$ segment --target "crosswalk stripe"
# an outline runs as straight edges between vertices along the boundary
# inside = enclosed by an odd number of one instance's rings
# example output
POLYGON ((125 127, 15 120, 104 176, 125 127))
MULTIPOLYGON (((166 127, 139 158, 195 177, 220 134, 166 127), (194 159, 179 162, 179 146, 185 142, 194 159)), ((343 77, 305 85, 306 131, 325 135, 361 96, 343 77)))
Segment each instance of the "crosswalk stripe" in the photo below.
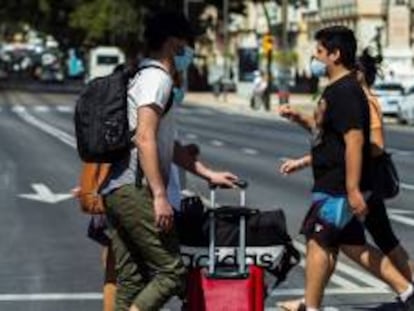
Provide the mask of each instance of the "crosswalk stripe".
MULTIPOLYGON (((361 287, 357 285, 357 284, 336 274, 333 274, 330 279, 330 283, 331 282, 343 288, 350 289, 356 289, 361 287)), ((305 261, 303 258, 300 262, 300 266, 305 269, 305 261)))
MULTIPOLYGON (((387 289, 387 285, 369 274, 368 273, 350 266, 339 261, 338 261, 336 265, 336 270, 353 278, 363 283, 368 285, 370 288, 387 289)), ((306 246, 302 244, 297 241, 294 241, 294 246, 300 251, 304 254, 306 253, 306 246)), ((360 288, 360 286, 357 287, 360 288)))
POLYGON ((74 111, 74 107, 65 105, 60 105, 56 107, 57 111, 64 113, 72 113, 74 111))
POLYGON ((11 108, 12 112, 14 112, 18 113, 25 112, 26 110, 26 108, 24 106, 20 105, 15 105, 11 108))
POLYGON ((41 105, 37 105, 33 107, 33 110, 37 112, 49 112, 50 110, 51 109, 47 106, 41 105))

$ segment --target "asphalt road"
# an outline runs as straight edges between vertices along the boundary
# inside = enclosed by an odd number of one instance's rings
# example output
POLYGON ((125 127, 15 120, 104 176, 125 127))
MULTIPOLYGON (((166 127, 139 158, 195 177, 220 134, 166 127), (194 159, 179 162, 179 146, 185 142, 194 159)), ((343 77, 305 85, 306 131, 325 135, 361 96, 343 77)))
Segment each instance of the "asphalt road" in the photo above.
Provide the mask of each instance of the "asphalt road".
MULTIPOLYGON (((81 214, 68 194, 76 182, 79 166, 79 160, 76 153, 72 120, 75 95, 66 94, 24 93, 17 91, 1 91, 0 96, 0 207, 1 212, 0 223, 0 280, 0 310, 37 310, 41 311, 58 310, 100 310, 100 293, 102 278, 99 247, 85 237, 88 218, 81 214)), ((283 207, 287 217, 289 231, 303 252, 303 239, 297 234, 300 223, 308 206, 311 182, 310 171, 304 171, 289 177, 281 176, 276 169, 283 158, 303 155, 309 148, 306 132, 275 118, 263 118, 237 114, 211 108, 185 104, 177 112, 181 139, 186 142, 196 142, 201 146, 202 158, 214 167, 233 171, 250 182, 247 205, 265 210, 283 207)), ((325 299, 326 310, 397 310, 396 305, 392 304, 394 296, 388 288, 351 263, 346 258, 342 258, 337 271, 328 287, 325 299)), ((386 132, 388 145, 393 153, 404 186, 398 198, 389 202, 389 211, 395 230, 410 253, 414 255, 414 242, 411 238, 414 230, 414 130, 389 127, 386 132)), ((266 304, 269 310, 275 307, 276 301, 292 297, 300 297, 303 291, 303 266, 298 266, 289 276, 288 280, 280 287, 271 293, 266 304)), ((207 188, 204 182, 192 176, 187 176, 186 189, 208 196, 207 188)), ((237 199, 237 193, 220 193, 219 202, 227 202, 237 199)), ((165 306, 170 310, 178 310, 177 303, 173 302, 165 306)))

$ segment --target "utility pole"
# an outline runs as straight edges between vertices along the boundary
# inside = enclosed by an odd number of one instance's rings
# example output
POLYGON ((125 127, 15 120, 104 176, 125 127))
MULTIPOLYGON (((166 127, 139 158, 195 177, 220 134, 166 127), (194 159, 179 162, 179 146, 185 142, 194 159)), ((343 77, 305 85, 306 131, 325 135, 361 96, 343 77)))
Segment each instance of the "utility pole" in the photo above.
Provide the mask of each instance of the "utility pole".
MULTIPOLYGON (((190 18, 189 6, 191 2, 196 3, 201 3, 205 0, 184 0, 183 5, 183 12, 186 18, 189 20, 190 18)), ((182 88, 183 86, 184 91, 187 91, 188 89, 188 70, 185 70, 183 73, 183 78, 182 76, 183 82, 182 88)))
POLYGON ((228 48, 228 15, 229 7, 228 0, 223 0, 223 29, 224 51, 224 75, 222 81, 221 86, 223 89, 223 96, 225 103, 227 100, 227 88, 226 83, 227 85, 229 79, 228 48))
MULTIPOLYGON (((271 45, 271 46, 264 50, 264 51, 266 58, 266 73, 267 85, 264 94, 263 103, 264 101, 264 107, 267 112, 271 109, 271 95, 273 88, 273 78, 272 69, 273 47, 273 41, 271 45)), ((269 13, 264 2, 262 2, 262 6, 268 25, 269 31, 268 29, 268 34, 272 39, 274 34, 274 33, 271 21, 269 14, 269 13)))
POLYGON ((282 20, 282 34, 281 47, 283 56, 279 74, 279 104, 287 104, 289 99, 288 100, 289 92, 289 87, 287 79, 288 79, 288 71, 289 69, 285 61, 289 49, 288 44, 288 0, 282 0, 281 16, 282 20))

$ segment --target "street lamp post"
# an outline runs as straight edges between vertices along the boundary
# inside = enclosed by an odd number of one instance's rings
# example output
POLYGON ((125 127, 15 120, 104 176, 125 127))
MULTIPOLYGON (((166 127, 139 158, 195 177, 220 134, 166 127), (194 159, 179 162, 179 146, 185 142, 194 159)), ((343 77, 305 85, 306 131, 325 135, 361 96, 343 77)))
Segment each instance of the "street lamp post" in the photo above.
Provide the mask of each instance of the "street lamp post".
MULTIPOLYGON (((205 1, 203 0, 184 0, 183 5, 183 12, 186 18, 189 19, 189 7, 190 3, 201 3, 205 1)), ((186 69, 183 73, 183 86, 184 91, 187 91, 188 89, 188 72, 186 69)))
MULTIPOLYGON (((282 63, 280 67, 279 80, 279 104, 288 104, 288 97, 289 89, 287 78, 288 80, 288 71, 287 64, 285 64, 285 57, 282 57, 282 63)), ((281 9, 282 16, 282 41, 281 43, 283 56, 286 56, 288 49, 288 0, 282 0, 282 11, 281 9)))
POLYGON ((227 89, 226 82, 227 84, 229 79, 228 56, 228 10, 229 6, 228 4, 228 0, 223 0, 223 26, 224 54, 224 74, 222 82, 223 93, 223 97, 225 102, 227 101, 227 89))

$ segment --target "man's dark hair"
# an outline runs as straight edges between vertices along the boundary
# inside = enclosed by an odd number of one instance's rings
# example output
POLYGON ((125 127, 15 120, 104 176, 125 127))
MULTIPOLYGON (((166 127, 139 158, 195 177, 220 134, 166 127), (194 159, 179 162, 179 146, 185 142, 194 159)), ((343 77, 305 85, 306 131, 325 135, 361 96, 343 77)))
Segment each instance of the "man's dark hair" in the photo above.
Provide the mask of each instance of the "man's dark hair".
POLYGON ((192 29, 191 25, 187 18, 181 13, 168 11, 162 11, 148 17, 145 24, 144 38, 146 42, 147 49, 150 51, 159 51, 168 38, 175 37, 187 40, 192 45, 194 38, 194 33, 192 29))
POLYGON ((322 46, 327 49, 328 53, 334 53, 337 49, 340 53, 340 57, 339 62, 349 69, 353 69, 355 67, 355 63, 357 44, 355 36, 353 31, 347 27, 341 26, 332 26, 319 30, 315 35, 315 40, 319 41, 322 46))
POLYGON ((370 50, 367 48, 363 50, 362 55, 358 58, 357 63, 357 69, 361 71, 364 75, 365 80, 368 86, 370 87, 374 84, 376 77, 378 73, 379 66, 382 61, 382 57, 381 55, 375 56, 375 57, 371 55, 370 50))

